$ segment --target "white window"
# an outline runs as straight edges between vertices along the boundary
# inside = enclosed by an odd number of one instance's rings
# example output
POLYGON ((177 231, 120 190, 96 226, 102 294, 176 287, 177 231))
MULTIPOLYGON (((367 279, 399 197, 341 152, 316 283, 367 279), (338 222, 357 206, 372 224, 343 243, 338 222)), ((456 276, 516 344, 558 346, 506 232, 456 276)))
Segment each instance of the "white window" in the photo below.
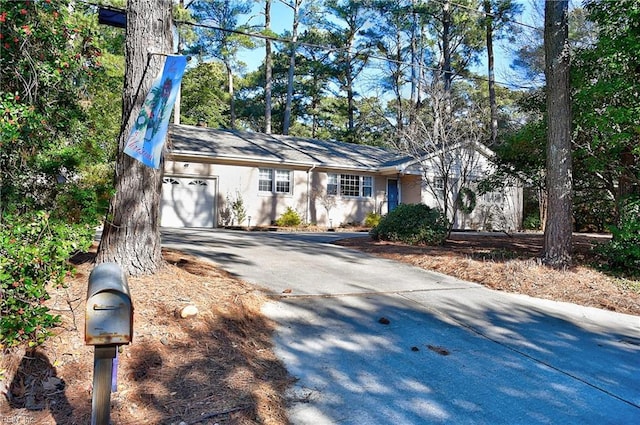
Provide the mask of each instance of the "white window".
POLYGON ((260 192, 272 192, 273 188, 273 169, 262 169, 262 167, 259 171, 259 188, 258 188, 260 192))
POLYGON ((494 203, 499 204, 503 202, 504 202, 504 196, 502 193, 496 192, 488 192, 490 193, 485 193, 482 197, 483 200, 488 203, 494 203))
POLYGON ((373 193, 373 177, 347 174, 328 174, 327 187, 327 195, 335 195, 340 194, 341 196, 352 197, 372 197, 373 193))
POLYGON ((435 190, 444 191, 445 188, 444 183, 444 179, 442 178, 434 178, 434 180, 433 185, 435 190))
POLYGON ((206 186, 207 186, 207 183, 205 181, 201 180, 193 180, 189 182, 188 185, 206 186))
POLYGON ((278 193, 291 193, 291 171, 287 170, 276 170, 276 184, 275 191, 278 193))
POLYGON ((338 193, 338 175, 336 174, 328 174, 327 187, 327 194, 330 195, 337 195, 338 193))
POLYGON ((259 175, 258 188, 259 192, 279 193, 292 194, 292 185, 291 181, 292 177, 292 171, 288 170, 277 170, 261 168, 259 170, 259 175))
POLYGON ((373 191, 373 178, 370 176, 363 176, 362 179, 362 196, 365 197, 372 197, 373 191))
POLYGON ((360 176, 354 175, 342 174, 340 177, 340 194, 343 196, 352 196, 356 197, 360 195, 360 176))

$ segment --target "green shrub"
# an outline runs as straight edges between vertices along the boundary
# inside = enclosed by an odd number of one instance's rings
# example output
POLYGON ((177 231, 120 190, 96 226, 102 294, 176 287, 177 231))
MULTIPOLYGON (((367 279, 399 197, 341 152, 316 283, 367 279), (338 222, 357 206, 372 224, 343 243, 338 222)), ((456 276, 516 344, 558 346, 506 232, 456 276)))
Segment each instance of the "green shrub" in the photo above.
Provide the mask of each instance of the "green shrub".
POLYGON ((244 206, 243 200, 239 192, 237 192, 235 200, 231 202, 231 208, 233 215, 240 227, 247 217, 246 210, 244 206))
POLYGON ((609 269, 616 272, 621 272, 629 275, 640 276, 640 199, 634 199, 627 202, 621 210, 620 225, 610 227, 613 236, 611 241, 598 247, 598 251, 604 258, 609 269))
POLYGON ((61 285, 66 275, 72 272, 72 265, 67 261, 74 252, 88 248, 93 238, 93 227, 85 225, 70 225, 64 222, 51 219, 48 213, 40 212, 31 215, 3 215, 0 224, 0 287, 2 294, 0 301, 0 348, 11 347, 27 341, 31 347, 42 343, 50 334, 49 329, 59 323, 59 317, 52 315, 44 304, 49 297, 47 290, 48 285, 61 285))
POLYGON ((297 212, 290 207, 287 207, 287 209, 276 221, 276 226, 287 227, 292 227, 300 225, 302 220, 297 212))
POLYGON ((541 229, 541 221, 538 213, 534 213, 529 215, 523 220, 523 225, 524 229, 529 230, 537 230, 541 229))
POLYGON ((404 243, 416 245, 420 244, 433 245, 442 244, 448 235, 449 224, 447 219, 440 211, 431 208, 423 204, 401 204, 381 219, 379 225, 372 229, 370 233, 371 237, 375 240, 399 241, 404 243))
POLYGON ((364 221, 365 228, 366 227, 370 227, 372 228, 378 226, 382 217, 381 215, 375 212, 371 212, 369 213, 368 213, 364 221))

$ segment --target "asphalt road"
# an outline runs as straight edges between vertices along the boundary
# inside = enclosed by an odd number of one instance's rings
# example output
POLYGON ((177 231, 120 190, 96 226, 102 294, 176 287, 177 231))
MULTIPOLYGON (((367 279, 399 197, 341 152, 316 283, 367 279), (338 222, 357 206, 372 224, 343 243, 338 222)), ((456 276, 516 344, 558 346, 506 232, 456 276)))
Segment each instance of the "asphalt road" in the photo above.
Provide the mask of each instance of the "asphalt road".
POLYGON ((263 311, 279 325, 274 338, 276 352, 297 382, 290 394, 290 418, 293 424, 307 425, 338 424, 370 425, 394 424, 640 424, 640 317, 490 290, 477 285, 330 244, 332 240, 350 235, 335 233, 271 233, 192 229, 163 229, 163 244, 209 259, 236 276, 263 288, 275 299, 263 311))

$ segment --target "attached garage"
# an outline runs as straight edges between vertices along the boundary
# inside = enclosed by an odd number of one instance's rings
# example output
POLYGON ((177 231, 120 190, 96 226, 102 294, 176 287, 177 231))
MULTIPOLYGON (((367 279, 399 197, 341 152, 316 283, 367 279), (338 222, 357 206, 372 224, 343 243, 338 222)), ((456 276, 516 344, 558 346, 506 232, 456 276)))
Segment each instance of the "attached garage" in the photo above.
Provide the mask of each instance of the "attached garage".
POLYGON ((163 180, 161 204, 161 227, 204 227, 211 228, 216 226, 216 212, 217 180, 212 178, 167 176, 163 180))

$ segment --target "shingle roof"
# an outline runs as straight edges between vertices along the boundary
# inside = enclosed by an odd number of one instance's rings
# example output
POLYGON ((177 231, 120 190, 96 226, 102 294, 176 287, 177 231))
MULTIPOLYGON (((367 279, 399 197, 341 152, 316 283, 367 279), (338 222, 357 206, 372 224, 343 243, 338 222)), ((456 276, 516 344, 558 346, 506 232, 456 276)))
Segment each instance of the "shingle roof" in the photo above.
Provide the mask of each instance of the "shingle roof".
POLYGON ((303 165, 315 165, 319 167, 350 169, 364 169, 374 171, 391 168, 401 167, 411 161, 410 157, 377 147, 371 146, 279 135, 272 135, 243 131, 227 130, 181 125, 171 125, 168 152, 174 154, 224 159, 251 160, 262 162, 303 165))

